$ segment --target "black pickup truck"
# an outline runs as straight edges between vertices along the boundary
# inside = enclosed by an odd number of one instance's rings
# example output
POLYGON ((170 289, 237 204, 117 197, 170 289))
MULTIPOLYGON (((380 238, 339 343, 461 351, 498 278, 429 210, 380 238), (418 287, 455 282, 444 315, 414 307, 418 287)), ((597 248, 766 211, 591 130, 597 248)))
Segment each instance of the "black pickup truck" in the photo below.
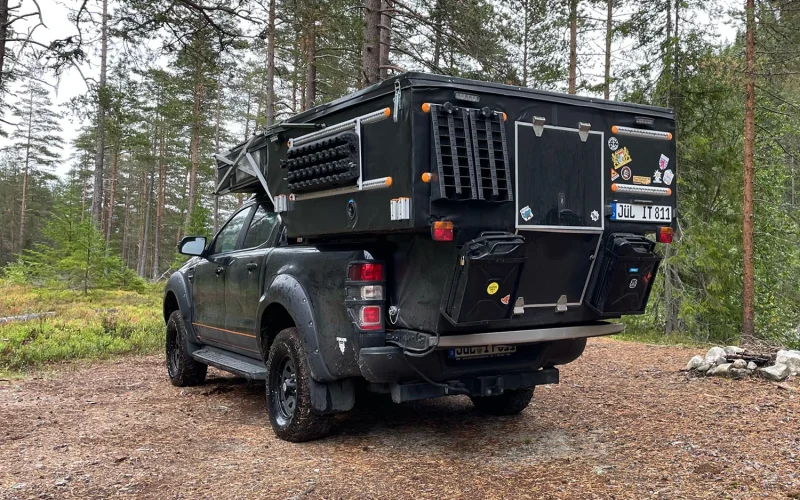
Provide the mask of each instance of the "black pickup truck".
POLYGON ((264 131, 217 157, 217 194, 253 193, 209 241, 202 237, 184 237, 178 251, 193 257, 167 281, 164 302, 167 368, 173 385, 202 384, 209 364, 250 379, 265 380, 270 421, 277 436, 293 442, 319 438, 329 432, 332 414, 350 410, 362 390, 389 394, 396 403, 455 394, 468 395, 478 410, 495 416, 519 413, 530 403, 535 385, 559 383, 558 366, 580 357, 589 337, 619 333, 624 327, 607 320, 644 311, 660 261, 655 245, 671 242, 675 210, 674 117, 669 110, 409 72, 326 105, 319 106, 264 131))

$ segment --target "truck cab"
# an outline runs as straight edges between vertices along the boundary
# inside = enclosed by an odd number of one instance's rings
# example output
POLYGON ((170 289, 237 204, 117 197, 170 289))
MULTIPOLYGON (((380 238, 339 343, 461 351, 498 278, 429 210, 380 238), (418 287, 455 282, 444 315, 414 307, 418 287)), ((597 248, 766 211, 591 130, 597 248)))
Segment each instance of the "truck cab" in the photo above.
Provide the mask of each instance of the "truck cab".
POLYGON ((291 442, 318 438, 328 434, 332 414, 350 410, 361 390, 390 394, 395 403, 459 394, 468 395, 478 410, 491 415, 517 414, 530 403, 536 385, 559 383, 558 367, 579 358, 589 337, 613 334, 624 328, 612 319, 644 312, 660 260, 656 245, 671 242, 675 209, 674 120, 669 110, 545 93, 515 87, 411 73, 313 109, 265 131, 218 157, 218 193, 253 193, 212 238, 186 237, 178 251, 192 257, 167 282, 164 304, 168 374, 174 385, 202 384, 208 365, 265 383, 271 425, 278 436, 291 442))

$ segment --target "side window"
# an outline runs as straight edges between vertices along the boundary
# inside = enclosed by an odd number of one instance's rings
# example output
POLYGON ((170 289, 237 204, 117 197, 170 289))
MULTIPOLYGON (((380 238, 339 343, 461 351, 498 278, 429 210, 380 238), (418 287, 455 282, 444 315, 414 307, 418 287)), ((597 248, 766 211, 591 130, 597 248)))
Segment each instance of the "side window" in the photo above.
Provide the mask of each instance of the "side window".
POLYGON ((269 240, 273 232, 278 225, 279 220, 277 214, 268 211, 262 206, 258 206, 246 234, 243 248, 253 248, 258 246, 269 240))
POLYGON ((251 210, 249 209, 244 209, 233 216, 219 233, 215 241, 213 250, 209 253, 213 255, 228 252, 235 250, 239 235, 251 210))

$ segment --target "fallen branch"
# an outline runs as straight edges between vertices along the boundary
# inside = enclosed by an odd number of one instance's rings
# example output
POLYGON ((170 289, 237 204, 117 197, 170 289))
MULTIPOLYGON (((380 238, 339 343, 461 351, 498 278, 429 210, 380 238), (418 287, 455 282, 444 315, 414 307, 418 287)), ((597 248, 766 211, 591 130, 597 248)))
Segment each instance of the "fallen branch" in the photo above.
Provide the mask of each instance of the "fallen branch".
POLYGON ((800 390, 787 384, 783 383, 776 383, 775 385, 779 388, 790 391, 791 392, 796 392, 794 393, 800 392, 800 390))
POLYGON ((52 311, 50 312, 35 313, 17 316, 13 316, 0 318, 0 324, 15 322, 23 322, 42 318, 56 315, 56 312, 52 311))

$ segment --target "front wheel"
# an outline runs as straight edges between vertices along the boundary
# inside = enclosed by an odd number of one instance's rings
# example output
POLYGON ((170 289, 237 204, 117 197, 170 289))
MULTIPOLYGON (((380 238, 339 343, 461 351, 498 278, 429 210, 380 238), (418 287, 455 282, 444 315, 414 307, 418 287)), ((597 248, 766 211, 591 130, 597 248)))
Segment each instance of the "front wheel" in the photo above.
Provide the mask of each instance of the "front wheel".
POLYGON ((205 380, 208 366, 199 362, 190 355, 187 348, 188 344, 188 335, 180 311, 174 311, 170 316, 167 323, 166 342, 166 361, 169 379, 173 385, 180 387, 198 385, 202 384, 205 380))
POLYGON ((318 439, 329 434, 331 426, 331 415, 314 414, 312 410, 310 388, 310 369, 297 328, 289 328, 280 332, 270 348, 267 364, 267 379, 266 388, 270 422, 275 433, 281 439, 292 442, 300 442, 318 439))
POLYGON ((501 394, 493 396, 470 396, 471 401, 477 410, 487 414, 499 416, 518 414, 528 406, 533 396, 534 388, 522 388, 524 389, 509 390, 505 391, 501 394))

